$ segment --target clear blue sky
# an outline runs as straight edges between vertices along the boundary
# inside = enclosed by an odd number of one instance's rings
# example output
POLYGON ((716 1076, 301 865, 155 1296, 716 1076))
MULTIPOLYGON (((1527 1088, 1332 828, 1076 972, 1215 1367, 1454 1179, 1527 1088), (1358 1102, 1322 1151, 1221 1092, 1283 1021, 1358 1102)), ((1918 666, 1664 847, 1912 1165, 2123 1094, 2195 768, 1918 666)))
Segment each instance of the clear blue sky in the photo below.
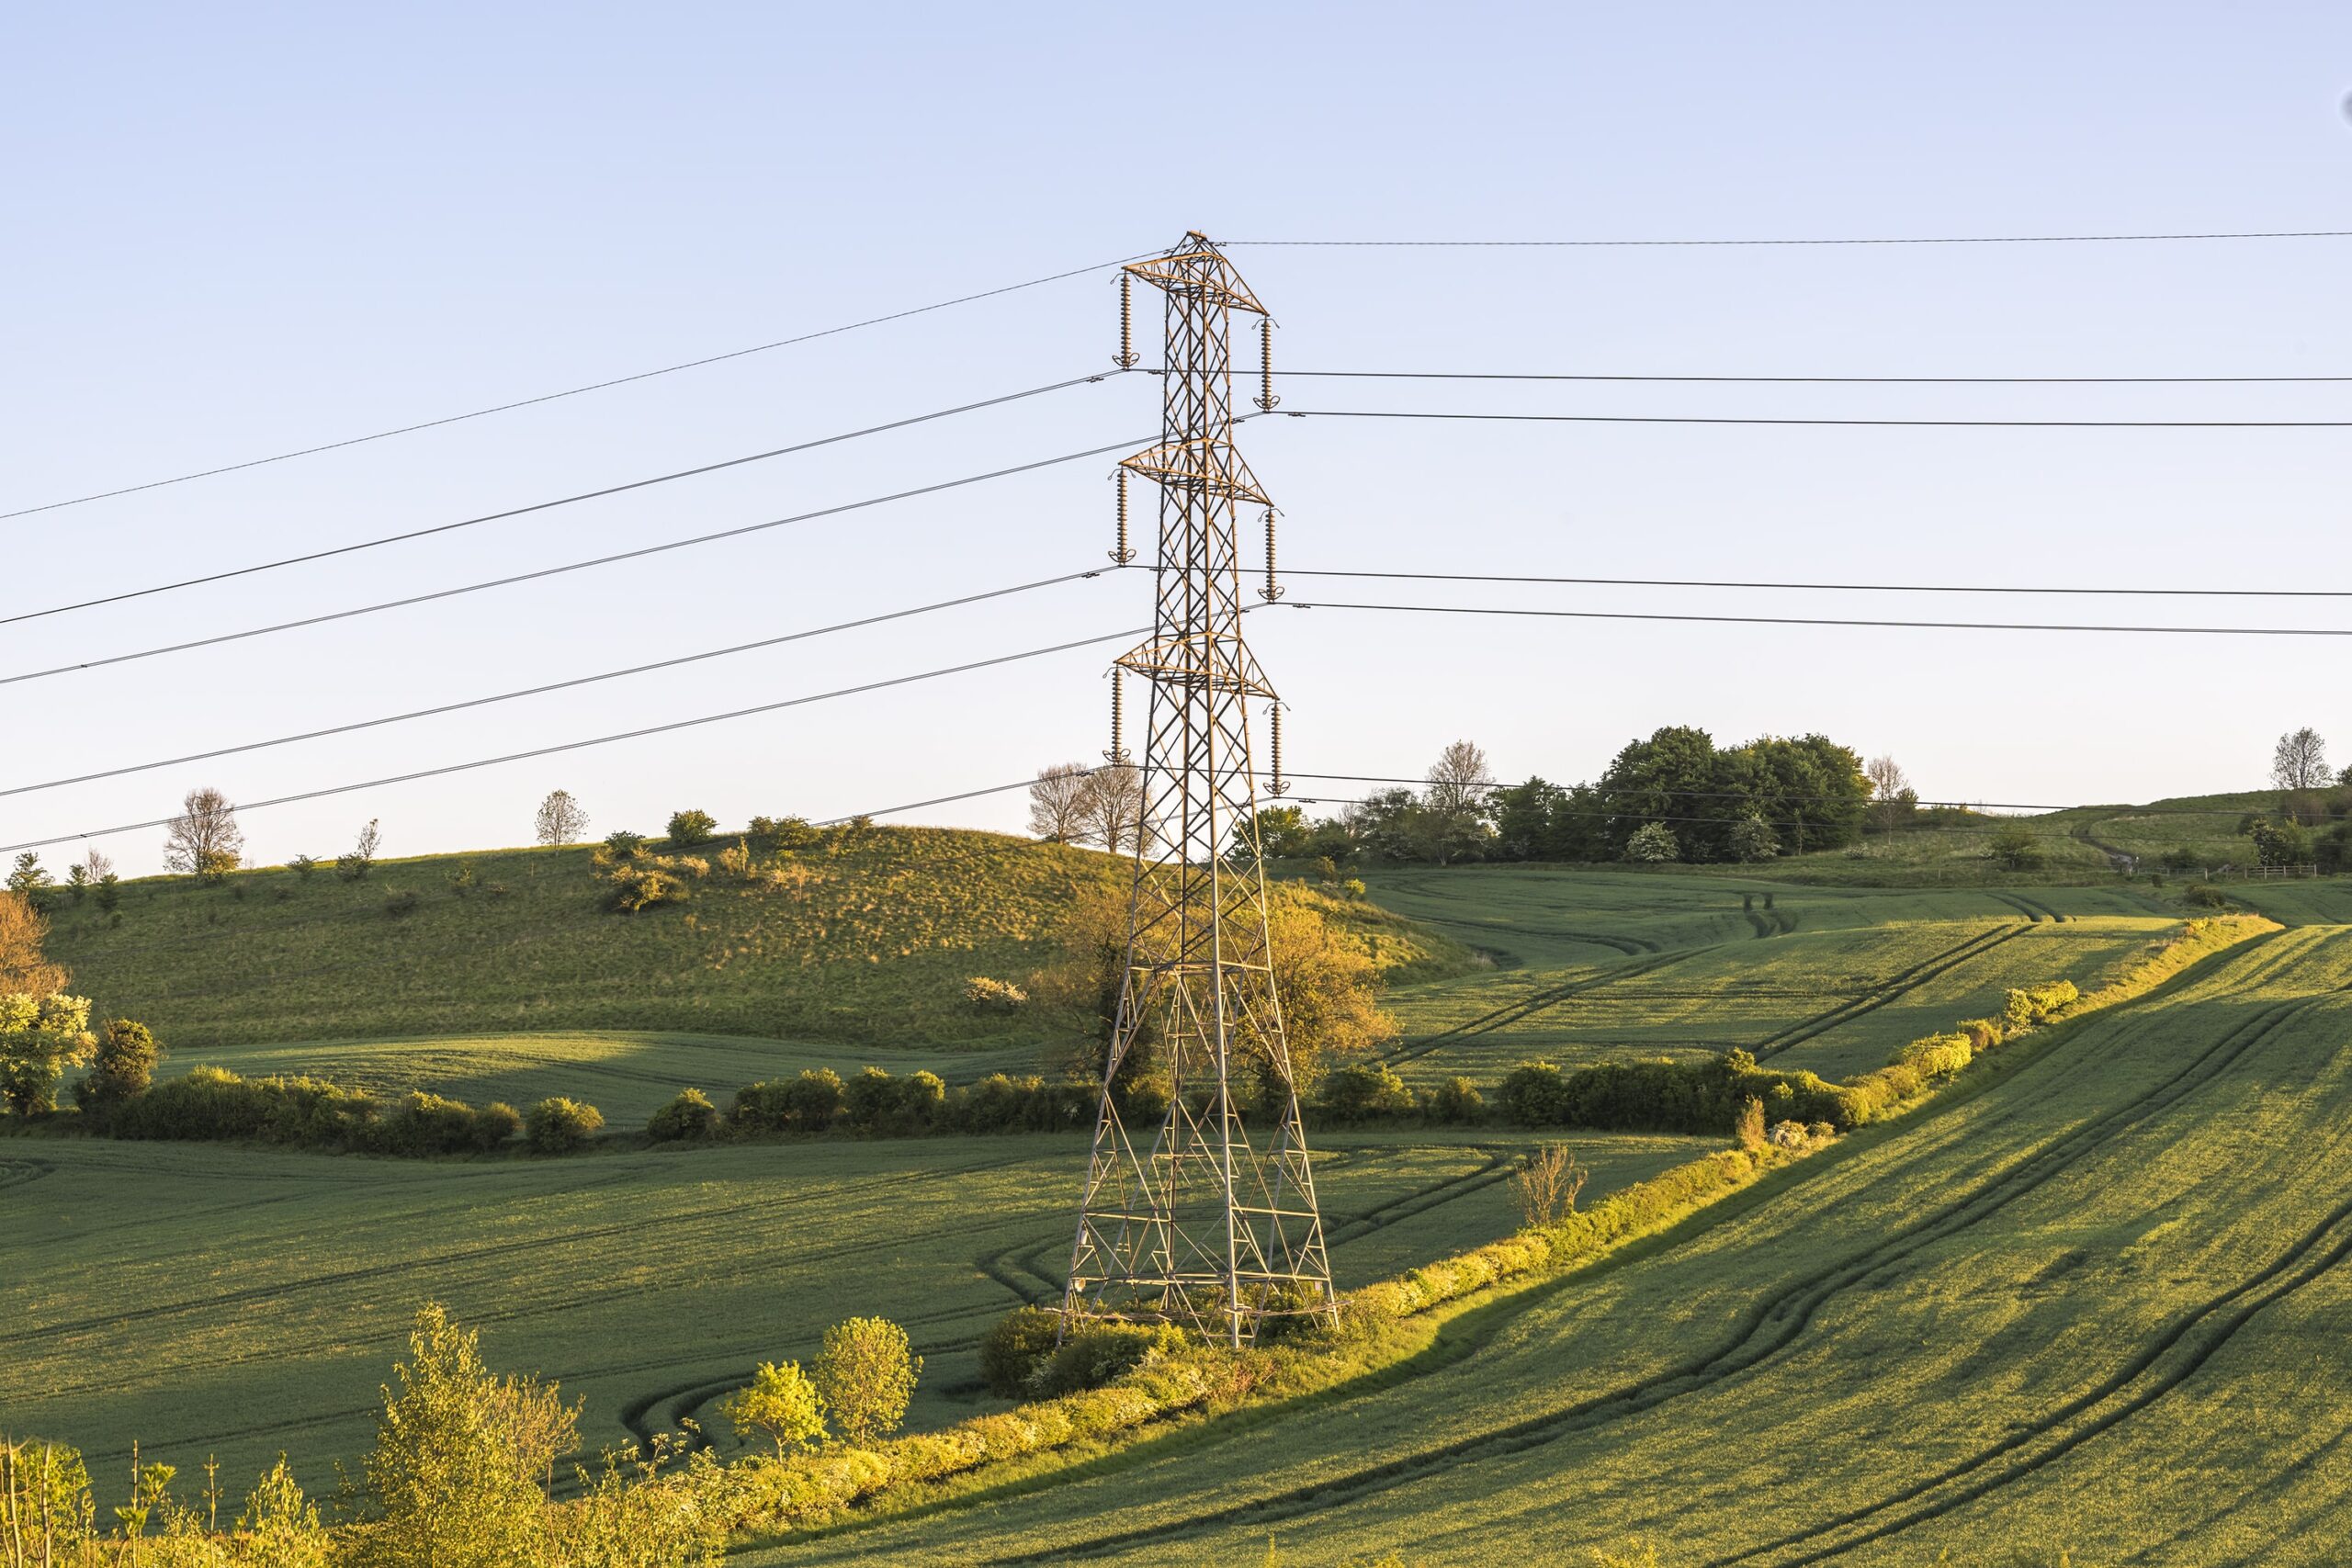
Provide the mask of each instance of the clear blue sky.
MULTIPOLYGON (((1899 235, 2352 227, 2352 9, 2312 4, 1207 6, 1183 40, 1135 7, 482 6, 48 7, 13 21, 0 118, 10 158, 0 511, 308 445, 738 347, 1164 245, 1194 225, 1224 239, 1899 235)), ((2014 432, 1275 422, 1245 427, 1250 460, 1285 507, 1284 558, 1300 567, 2132 584, 2352 586, 2345 499, 2352 432, 2014 432)), ((1902 760, 1929 795, 2066 803, 2254 785, 2280 729, 2312 722, 2352 755, 2341 642, 1518 622, 1274 611, 1257 631, 1300 772, 1413 772, 1457 735, 1482 741, 1505 776, 1591 777, 1628 737, 1682 721, 1726 739, 1815 729, 1902 760)), ((2352 374, 2352 240, 2166 245, 1557 251, 1233 249, 1282 324, 1280 360, 1299 367, 1792 374, 2352 374)), ((1107 458, 620 567, 186 655, 4 687, 8 784, 140 761, 744 640, 1099 562, 1111 524, 1107 458)), ((477 513, 1048 381, 1103 366, 1115 315, 1106 274, 390 442, 8 522, 0 614, 477 513)), ((568 786, 605 829, 655 830, 672 808, 825 817, 1001 781, 1103 745, 1104 649, 634 743, 248 816, 254 854, 332 853, 377 816, 390 854, 522 841, 540 795, 568 786)), ((793 513, 1148 433, 1156 393, 1141 377, 701 479, 229 583, 0 629, 0 673, 64 663, 793 513)), ((1149 584, 1129 576, 464 715, 0 802, 0 843, 162 815, 199 782, 250 800, 730 707, 1141 624, 1149 584)), ((1294 405, 1884 416, 2352 418, 2352 388, 1487 388, 1294 383, 1294 405)), ((1419 588, 1417 598, 1572 607, 2352 625, 2334 605, 1419 588)), ((1022 811, 1010 796, 929 816, 1009 828, 1022 811)), ((155 867, 160 832, 107 840, 126 872, 155 867)))

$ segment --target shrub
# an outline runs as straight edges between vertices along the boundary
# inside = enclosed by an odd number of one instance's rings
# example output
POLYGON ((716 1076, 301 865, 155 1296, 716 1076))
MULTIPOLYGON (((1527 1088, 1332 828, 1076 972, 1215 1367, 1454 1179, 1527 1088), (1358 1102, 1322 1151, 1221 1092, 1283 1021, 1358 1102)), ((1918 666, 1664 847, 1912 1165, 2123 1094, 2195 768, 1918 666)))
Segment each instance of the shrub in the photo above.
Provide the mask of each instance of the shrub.
POLYGON ((1033 1369, 1028 1387, 1037 1396, 1057 1397, 1102 1387, 1157 1358, 1163 1358, 1184 1348, 1183 1332, 1170 1324, 1148 1325, 1112 1322, 1094 1322, 1080 1325, 1033 1369))
POLYGON ((840 1113, 844 1096, 841 1078, 829 1068, 804 1069, 795 1081, 767 1080, 741 1088, 735 1095, 728 1120, 739 1131, 757 1133, 803 1132, 824 1132, 840 1113))
POLYGON ((369 1144, 381 1152, 407 1155, 459 1153, 476 1146, 476 1112, 465 1103, 420 1090, 408 1094, 393 1115, 375 1128, 369 1144))
POLYGON ((40 995, 28 992, 0 993, 0 1106, 19 1116, 51 1112, 56 1109, 56 1091, 65 1068, 87 1061, 97 1045, 87 1027, 88 999, 59 992, 40 995))
POLYGON ((319 867, 316 858, 306 854, 298 854, 287 862, 288 868, 295 872, 299 879, 308 880, 319 867))
POLYGON ((551 1097, 535 1104, 526 1115, 525 1123, 527 1141, 535 1151, 545 1154, 559 1154, 573 1151, 584 1145, 604 1125, 604 1119, 595 1107, 561 1097, 551 1097))
POLYGON ((2183 902, 2200 907, 2224 910, 2233 907, 2227 894, 2220 888, 2210 884, 2199 882, 2190 884, 2182 890, 2181 897, 2183 902))
POLYGON ((698 1088, 687 1088, 650 1117, 647 1128, 648 1136, 656 1141, 683 1141, 707 1138, 715 1129, 716 1111, 711 1100, 698 1088))
POLYGON ((462 862, 447 874, 447 883, 452 896, 461 898, 469 897, 479 888, 479 876, 475 863, 469 860, 462 862))
POLYGON ((2047 1021, 2079 1000, 2079 992, 2071 981, 2060 980, 2038 987, 2008 989, 2005 1008, 2005 1019, 2011 1032, 2047 1021))
POLYGON ((684 902, 690 894, 685 882, 654 858, 624 862, 612 867, 607 878, 613 889, 610 900, 611 908, 619 912, 635 913, 661 905, 684 902))
POLYGON ((472 1143, 477 1151, 491 1152, 500 1147, 523 1131, 524 1121, 520 1113, 512 1106, 504 1102, 492 1102, 475 1112, 472 1143))
POLYGON ((1525 1222, 1530 1228, 1540 1229, 1552 1225, 1565 1214, 1572 1212, 1590 1172, 1577 1162, 1564 1145, 1547 1145, 1525 1156, 1510 1179, 1525 1222))
POLYGON ((1408 1087, 1385 1062, 1351 1063, 1328 1074, 1317 1099, 1317 1105, 1335 1121, 1343 1122, 1408 1113, 1414 1109, 1414 1097, 1408 1087))
POLYGON ((1025 1006, 1029 999, 1026 992, 1014 984, 984 976, 974 976, 967 980, 964 992, 966 1001, 986 1010, 1012 1011, 1025 1006))
POLYGON ((355 883, 365 878, 372 869, 380 842, 379 820, 372 819, 360 832, 353 849, 336 858, 336 874, 341 880, 355 883))
POLYGON ((906 1332, 893 1322, 876 1317, 853 1317, 827 1330, 813 1370, 813 1382, 843 1439, 859 1447, 895 1430, 903 1419, 922 1367, 922 1358, 911 1355, 906 1332))
POLYGON ((1431 1093, 1428 1105, 1429 1113, 1435 1121, 1451 1125, 1475 1124, 1484 1120, 1487 1109, 1483 1095, 1470 1079, 1458 1076, 1450 1078, 1431 1093))
POLYGON ((1963 1070, 1973 1058, 1974 1049, 1968 1035, 1954 1032, 1926 1037, 1904 1046, 1894 1058, 1897 1064, 1912 1068, 1925 1079, 1949 1077, 1963 1070))
POLYGON ((2177 873, 2202 870, 2204 863, 2203 859, 2194 851, 2184 845, 2167 850, 2161 857, 2160 863, 2165 869, 2177 873))
POLYGON ((749 876, 752 862, 751 853, 745 841, 739 839, 738 843, 721 851, 718 857, 717 863, 720 871, 729 876, 740 879, 749 876))
POLYGON ((1035 1305, 1023 1305, 1003 1315, 984 1336, 979 1354, 981 1378, 990 1391, 1001 1398, 1019 1398, 1030 1391, 1038 1370, 1055 1353, 1062 1322, 1057 1313, 1035 1305))
POLYGON ((420 895, 413 889, 392 891, 388 894, 384 902, 384 911, 389 918, 399 919, 413 913, 420 904, 420 895))
POLYGON ((641 851, 646 841, 644 835, 619 829, 607 835, 601 844, 601 852, 608 862, 619 862, 632 858, 641 851))
POLYGON ((899 1104, 899 1084, 887 1070, 869 1066, 847 1085, 842 1102, 848 1125, 862 1133, 882 1132, 894 1118, 899 1104))
POLYGON ((145 1025, 124 1018, 107 1021, 94 1051, 91 1071, 73 1088, 77 1105, 86 1113, 104 1114, 123 1102, 145 1093, 152 1085, 153 1075, 164 1052, 145 1025))
POLYGON ((1664 822, 1652 822, 1641 827, 1629 837, 1624 852, 1626 859, 1636 862, 1657 863, 1677 861, 1681 853, 1679 842, 1670 827, 1664 822))
POLYGON ((674 847, 687 848, 707 841, 714 836, 718 826, 716 818, 707 812, 696 808, 690 808, 674 813, 668 820, 666 834, 668 841, 674 847))
POLYGON ((1734 1127, 1734 1136, 1743 1150, 1752 1153, 1765 1146, 1766 1130, 1764 1107, 1760 1099, 1749 1097, 1742 1105, 1734 1127))

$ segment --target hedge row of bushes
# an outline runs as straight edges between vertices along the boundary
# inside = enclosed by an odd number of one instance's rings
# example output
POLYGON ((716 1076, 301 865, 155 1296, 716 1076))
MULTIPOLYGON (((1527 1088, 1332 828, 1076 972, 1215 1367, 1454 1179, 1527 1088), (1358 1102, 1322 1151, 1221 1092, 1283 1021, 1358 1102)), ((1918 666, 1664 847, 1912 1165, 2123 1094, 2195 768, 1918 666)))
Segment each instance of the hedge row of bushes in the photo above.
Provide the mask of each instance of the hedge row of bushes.
POLYGON ((1096 1111, 1100 1088, 1083 1081, 993 1073, 973 1084, 951 1089, 935 1074, 924 1069, 901 1077, 870 1066, 846 1082, 830 1068, 804 1069, 796 1078, 766 1080, 740 1088, 723 1117, 704 1091, 689 1088, 649 1120, 648 1135, 658 1142, 844 1132, 874 1136, 1065 1130, 1088 1124, 1096 1111))
POLYGON ((407 1156, 495 1151, 519 1134, 539 1153, 562 1153, 579 1147, 603 1125, 596 1108, 560 1098, 540 1101, 526 1115, 502 1102, 476 1108, 458 1100, 418 1090, 388 1106, 370 1096, 309 1077, 248 1079, 222 1067, 201 1066, 111 1107, 104 1129, 113 1136, 133 1140, 250 1141, 297 1148, 407 1156))

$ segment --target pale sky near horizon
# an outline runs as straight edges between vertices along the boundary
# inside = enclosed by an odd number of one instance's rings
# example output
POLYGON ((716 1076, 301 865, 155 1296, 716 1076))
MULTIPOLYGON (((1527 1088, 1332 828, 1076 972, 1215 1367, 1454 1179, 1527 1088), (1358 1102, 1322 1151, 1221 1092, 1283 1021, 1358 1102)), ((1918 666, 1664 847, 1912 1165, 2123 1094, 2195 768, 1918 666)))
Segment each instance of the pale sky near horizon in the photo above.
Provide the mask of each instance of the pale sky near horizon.
MULTIPOLYGON (((1220 239, 1281 322, 1276 363, 1302 368, 1744 375, 2352 376, 2352 238, 2167 243, 1646 249, 1318 249, 1239 241, 1971 235, 2352 228, 2352 7, 2314 4, 1207 6, 1180 40, 1142 10, 1095 6, 76 6, 12 18, 0 126, 10 156, 0 512, 248 459, 731 350, 1161 247, 1195 226, 1220 239)), ((1242 427, 1248 459, 1284 508, 1283 558, 1294 566, 1611 576, 2351 589, 2346 430, 1936 430, 1273 420, 1242 427)), ((1902 761, 1928 796, 2062 805, 2256 786, 2279 731, 2312 723, 2352 761, 2343 639, 1779 627, 1275 611, 1253 618, 1299 773, 1416 773, 1450 739, 1478 739, 1504 777, 1591 778, 1630 737, 1688 722, 1726 741, 1813 729, 1902 761)), ((0 686, 8 788, 638 664, 1096 565, 1111 540, 1109 457, 619 565, 219 647, 0 686)), ((1103 369, 1114 340, 1108 270, 900 321, 369 445, 6 521, 0 616, 539 501, 1103 369)), ((390 855, 523 842, 540 795, 569 787, 605 829, 656 830, 673 808, 829 817, 1004 782, 1105 744, 1105 646, 641 740, 246 814, 255 859, 333 853, 376 817, 390 855)), ((0 626, 0 676, 74 663, 752 523, 1148 434, 1157 387, 1139 376, 593 502, 125 604, 0 626)), ((252 801, 730 709, 1143 625, 1150 586, 1133 573, 482 709, 0 800, 0 844, 165 816, 191 784, 252 801)), ((1486 385, 1295 380, 1286 407, 1895 418, 2352 420, 2352 387, 1486 385)), ((1319 582, 1293 596, 1684 613, 2352 627, 2339 603, 1319 582)), ((1016 829, 1017 794, 903 818, 1016 829)), ((97 840, 129 874, 156 869, 159 829, 97 840)))

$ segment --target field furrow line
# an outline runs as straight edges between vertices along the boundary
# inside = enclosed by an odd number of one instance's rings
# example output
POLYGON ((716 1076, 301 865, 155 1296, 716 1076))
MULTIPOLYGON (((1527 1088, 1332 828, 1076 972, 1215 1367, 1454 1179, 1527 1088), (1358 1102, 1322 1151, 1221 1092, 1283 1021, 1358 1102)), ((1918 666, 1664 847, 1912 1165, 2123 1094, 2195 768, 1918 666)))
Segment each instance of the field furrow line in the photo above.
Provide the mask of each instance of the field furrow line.
POLYGON ((2004 925, 1972 936, 1900 973, 1863 998, 1846 1002, 1766 1037, 1750 1049, 1758 1060, 1768 1058, 1894 1002, 1901 996, 2025 933, 2026 926, 2004 925))

